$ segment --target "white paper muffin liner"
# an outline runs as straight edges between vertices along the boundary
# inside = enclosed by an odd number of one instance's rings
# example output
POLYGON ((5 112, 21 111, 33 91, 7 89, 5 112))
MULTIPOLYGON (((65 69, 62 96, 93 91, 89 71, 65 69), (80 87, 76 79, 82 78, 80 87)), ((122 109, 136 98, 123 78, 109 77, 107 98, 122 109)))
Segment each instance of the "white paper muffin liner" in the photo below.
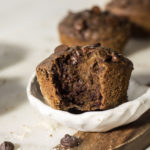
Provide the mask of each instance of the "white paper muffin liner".
POLYGON ((112 129, 132 122, 136 120, 145 112, 149 109, 150 109, 150 88, 146 86, 144 86, 138 83, 133 79, 131 77, 128 92, 128 97, 129 101, 112 109, 107 110, 103 111, 97 111, 87 112, 80 114, 73 114, 65 111, 57 110, 54 109, 49 106, 45 103, 42 95, 39 88, 36 77, 35 72, 30 79, 27 88, 27 95, 30 102, 30 103, 40 111, 40 113, 47 117, 48 119, 52 119, 55 120, 61 124, 68 127, 76 129, 81 131, 92 132, 103 132, 108 131, 112 129))

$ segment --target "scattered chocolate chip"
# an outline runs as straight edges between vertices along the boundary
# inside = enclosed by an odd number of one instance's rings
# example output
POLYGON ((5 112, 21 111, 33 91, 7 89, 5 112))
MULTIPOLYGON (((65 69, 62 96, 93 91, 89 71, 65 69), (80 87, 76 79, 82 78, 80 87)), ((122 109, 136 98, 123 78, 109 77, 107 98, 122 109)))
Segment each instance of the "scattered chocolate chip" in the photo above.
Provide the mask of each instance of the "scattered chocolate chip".
POLYGON ((69 47, 67 45, 63 44, 58 46, 57 46, 54 51, 56 53, 61 51, 65 51, 69 49, 69 47))
POLYGON ((60 142, 62 146, 69 148, 75 147, 79 145, 80 144, 80 140, 76 137, 75 136, 71 136, 68 134, 66 134, 61 140, 60 142))
POLYGON ((91 11, 96 14, 100 14, 101 12, 100 8, 97 6, 93 6, 95 7, 92 7, 91 11))
POLYGON ((84 24, 84 20, 83 19, 79 19, 75 22, 74 27, 75 29, 79 31, 85 28, 84 24))
POLYGON ((14 150, 14 144, 8 141, 3 142, 0 146, 0 150, 14 150))

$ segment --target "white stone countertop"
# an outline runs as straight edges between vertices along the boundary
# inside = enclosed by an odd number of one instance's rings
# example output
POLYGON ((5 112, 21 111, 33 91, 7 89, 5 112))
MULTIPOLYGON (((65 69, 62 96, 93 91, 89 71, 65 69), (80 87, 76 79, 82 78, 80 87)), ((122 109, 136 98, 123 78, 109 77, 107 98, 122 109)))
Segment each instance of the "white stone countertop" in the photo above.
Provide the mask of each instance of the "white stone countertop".
MULTIPOLYGON (((50 150, 55 145, 59 143, 59 139, 66 133, 74 133, 75 131, 59 125, 53 121, 49 122, 36 110, 28 102, 26 94, 26 88, 29 78, 34 71, 38 63, 53 52, 53 50, 59 43, 57 28, 58 23, 62 17, 66 14, 68 10, 80 10, 84 8, 89 8, 93 5, 98 4, 103 7, 108 0, 85 0, 87 1, 79 0, 35 0, 0 0, 0 144, 5 140, 8 140, 14 142, 16 146, 16 150, 50 150)), ((125 49, 125 55, 133 61, 134 67, 133 75, 135 79, 144 84, 150 83, 150 40, 139 40, 131 39, 125 49)))

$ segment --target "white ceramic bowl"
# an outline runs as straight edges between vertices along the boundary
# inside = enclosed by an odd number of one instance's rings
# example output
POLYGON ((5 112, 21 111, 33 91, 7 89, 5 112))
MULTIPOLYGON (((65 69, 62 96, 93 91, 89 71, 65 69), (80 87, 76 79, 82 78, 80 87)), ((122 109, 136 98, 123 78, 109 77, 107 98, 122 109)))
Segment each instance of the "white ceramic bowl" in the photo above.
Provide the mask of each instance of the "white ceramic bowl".
POLYGON ((81 114, 73 114, 65 111, 57 110, 54 109, 49 106, 45 103, 39 87, 35 73, 34 73, 30 79, 27 88, 27 95, 29 100, 31 104, 39 110, 43 115, 55 120, 61 124, 81 131, 96 132, 104 132, 112 129, 122 125, 130 123, 136 120, 145 112, 149 109, 150 109, 150 88, 147 87, 139 84, 135 80, 131 79, 128 91, 128 95, 129 101, 119 106, 109 110, 101 111, 86 112, 81 114))

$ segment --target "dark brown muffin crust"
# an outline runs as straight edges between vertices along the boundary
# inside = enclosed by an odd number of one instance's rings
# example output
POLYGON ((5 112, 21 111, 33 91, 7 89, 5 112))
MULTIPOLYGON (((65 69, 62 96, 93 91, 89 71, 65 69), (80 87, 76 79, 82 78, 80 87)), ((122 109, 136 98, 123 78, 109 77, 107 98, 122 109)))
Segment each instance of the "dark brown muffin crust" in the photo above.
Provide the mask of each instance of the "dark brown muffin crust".
POLYGON ((93 44, 99 42, 104 46, 112 48, 116 50, 121 48, 127 40, 129 38, 130 32, 130 25, 127 21, 126 19, 118 17, 109 13, 106 11, 101 11, 99 7, 96 6, 89 10, 85 10, 77 13, 73 13, 71 12, 60 22, 59 27, 60 38, 63 44, 67 44, 71 46, 74 45, 85 45, 84 41, 85 42, 89 42, 86 44, 93 44), (118 48, 117 46, 118 43, 118 48))
POLYGON ((47 103, 54 108, 64 110, 75 109, 83 111, 97 110, 98 109, 102 110, 111 108, 116 106, 122 103, 127 101, 127 91, 129 80, 133 67, 132 63, 121 55, 109 49, 100 46, 100 44, 94 44, 96 45, 70 47, 63 45, 60 46, 55 49, 55 53, 41 63, 37 68, 37 76, 40 86, 43 95, 47 103))

